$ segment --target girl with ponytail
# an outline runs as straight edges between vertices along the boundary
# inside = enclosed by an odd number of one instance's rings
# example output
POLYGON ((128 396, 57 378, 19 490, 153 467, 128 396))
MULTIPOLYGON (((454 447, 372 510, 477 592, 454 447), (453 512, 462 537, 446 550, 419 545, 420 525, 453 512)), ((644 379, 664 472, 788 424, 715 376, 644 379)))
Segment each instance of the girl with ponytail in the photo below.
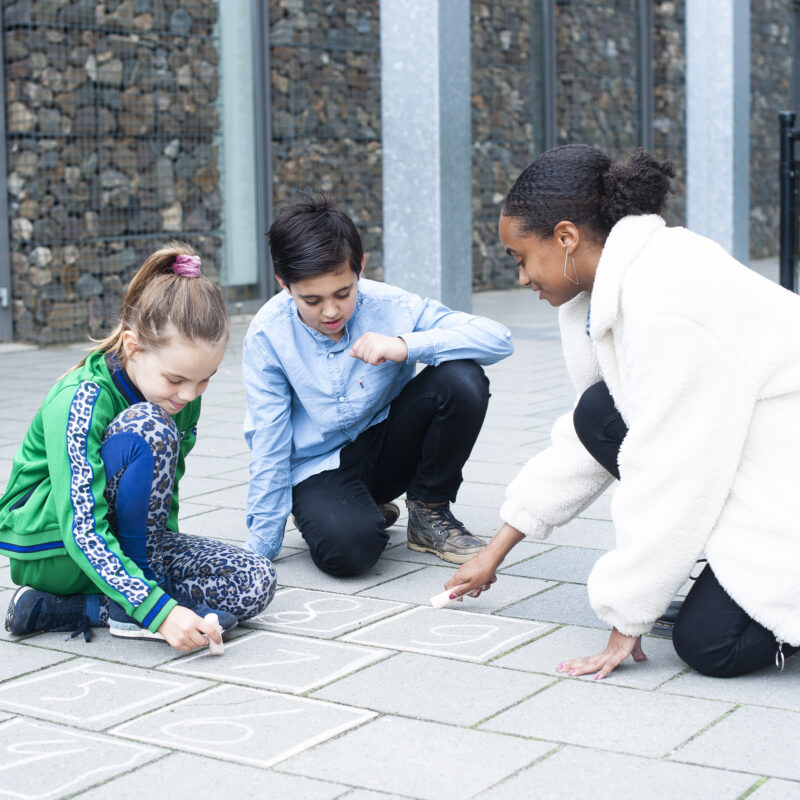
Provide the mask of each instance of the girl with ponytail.
POLYGON ((715 243, 682 227, 668 228, 661 215, 674 173, 671 162, 660 162, 642 149, 620 164, 592 146, 572 145, 546 151, 523 171, 506 196, 499 222, 500 239, 519 266, 519 282, 558 308, 564 356, 577 396, 574 410, 555 421, 550 446, 529 461, 508 488, 500 514, 505 523, 490 543, 447 582, 452 597, 479 593, 496 580, 495 571, 513 545, 527 535, 542 539, 580 513, 616 478, 612 512, 617 544, 597 561, 588 580, 589 599, 597 615, 613 629, 603 653, 562 661, 557 672, 603 678, 628 657, 645 660, 641 642, 703 555, 708 561, 679 610, 672 633, 677 655, 703 674, 729 678, 784 661, 800 644, 800 594, 797 590, 800 556, 800 298, 740 264, 715 243))
POLYGON ((9 557, 11 577, 18 586, 5 617, 6 630, 18 635, 47 630, 72 630, 90 639, 90 627, 108 625, 112 636, 161 639, 184 652, 220 638, 220 628, 205 615, 215 613, 223 631, 262 611, 275 591, 275 574, 269 560, 234 546, 178 532, 178 483, 184 472, 186 457, 194 445, 202 395, 223 357, 229 334, 227 311, 221 289, 202 275, 200 259, 188 245, 174 241, 149 256, 128 285, 119 325, 50 390, 15 455, 8 485, 0 501, 0 551, 9 557))

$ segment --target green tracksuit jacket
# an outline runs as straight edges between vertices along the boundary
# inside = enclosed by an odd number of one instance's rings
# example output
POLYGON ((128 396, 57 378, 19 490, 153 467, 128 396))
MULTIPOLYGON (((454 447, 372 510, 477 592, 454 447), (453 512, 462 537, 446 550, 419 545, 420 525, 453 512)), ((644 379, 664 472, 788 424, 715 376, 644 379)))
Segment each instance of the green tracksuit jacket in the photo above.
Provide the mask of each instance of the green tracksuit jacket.
MULTIPOLYGON (((155 582, 146 579, 138 566, 124 555, 107 521, 107 505, 104 496, 106 477, 99 449, 107 425, 127 407, 144 399, 124 372, 115 368, 104 352, 91 353, 84 365, 60 379, 44 400, 13 459, 12 472, 5 492, 0 500, 0 552, 13 560, 59 559, 62 570, 66 555, 89 580, 86 585, 118 602, 128 614, 149 629, 155 632, 176 604, 155 582)), ((178 503, 178 483, 185 470, 185 457, 195 443, 200 406, 199 396, 172 418, 181 437, 168 528, 177 531, 178 503)))

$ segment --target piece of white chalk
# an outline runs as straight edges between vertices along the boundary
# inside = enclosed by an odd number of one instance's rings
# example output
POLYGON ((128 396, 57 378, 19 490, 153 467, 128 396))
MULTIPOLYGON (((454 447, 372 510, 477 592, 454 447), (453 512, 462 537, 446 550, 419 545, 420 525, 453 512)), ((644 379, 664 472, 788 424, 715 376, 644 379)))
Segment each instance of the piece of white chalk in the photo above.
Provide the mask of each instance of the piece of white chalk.
MULTIPOLYGON (((208 637, 208 641, 209 653, 213 655, 222 655, 224 652, 224 646, 222 642, 218 643, 208 637)), ((222 628, 219 624, 218 615, 214 613, 209 613, 203 618, 216 626, 221 636, 222 634, 222 628)))
POLYGON ((450 595, 461 586, 459 585, 434 596, 430 600, 431 605, 435 608, 442 608, 452 601, 451 600, 450 595))

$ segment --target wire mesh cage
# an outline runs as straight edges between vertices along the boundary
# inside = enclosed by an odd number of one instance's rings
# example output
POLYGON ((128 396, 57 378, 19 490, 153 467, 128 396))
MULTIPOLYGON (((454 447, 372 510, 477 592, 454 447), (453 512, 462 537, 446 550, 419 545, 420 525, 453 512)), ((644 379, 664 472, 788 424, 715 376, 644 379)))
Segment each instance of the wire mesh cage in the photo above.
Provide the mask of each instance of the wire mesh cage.
POLYGON ((273 192, 275 210, 305 189, 321 190, 349 213, 361 233, 366 257, 365 275, 379 279, 383 277, 382 234, 380 65, 379 4, 365 0, 304 0, 271 0, 270 5, 270 66, 272 137, 273 192))
POLYGON ((215 278, 218 268, 220 196, 216 146, 218 77, 215 32, 217 5, 213 0, 105 0, 17 0, 2 7, 7 108, 8 179, 15 337, 44 344, 83 339, 99 334, 115 323, 125 285, 146 256, 172 237, 187 241, 202 255, 205 273, 215 278))

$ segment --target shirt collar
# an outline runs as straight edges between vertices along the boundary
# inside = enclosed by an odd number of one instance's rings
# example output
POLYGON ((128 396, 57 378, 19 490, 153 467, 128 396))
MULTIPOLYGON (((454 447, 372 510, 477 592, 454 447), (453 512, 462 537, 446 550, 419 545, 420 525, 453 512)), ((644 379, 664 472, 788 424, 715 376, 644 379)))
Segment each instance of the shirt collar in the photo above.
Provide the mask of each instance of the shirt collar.
POLYGON ((118 362, 116 358, 112 353, 108 352, 105 357, 105 361, 111 378, 115 386, 125 399, 131 404, 145 402, 145 398, 134 384, 125 370, 118 362))

